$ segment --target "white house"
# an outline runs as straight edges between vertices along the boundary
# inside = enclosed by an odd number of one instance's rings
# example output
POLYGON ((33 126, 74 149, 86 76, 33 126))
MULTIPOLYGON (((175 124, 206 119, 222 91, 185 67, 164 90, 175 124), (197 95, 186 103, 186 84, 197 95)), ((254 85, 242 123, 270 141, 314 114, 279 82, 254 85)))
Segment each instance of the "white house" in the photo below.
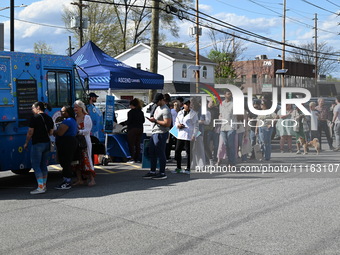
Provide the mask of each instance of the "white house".
MULTIPOLYGON (((163 46, 159 45, 158 48, 158 74, 164 75, 164 86, 163 93, 190 93, 190 84, 192 85, 196 84, 196 80, 194 70, 196 61, 195 52, 185 48, 180 48, 163 46)), ((151 46, 142 43, 135 46, 115 57, 115 58, 124 63, 133 67, 139 68, 143 70, 149 71, 150 65, 150 54, 151 46)), ((200 56, 200 82, 205 83, 210 85, 214 84, 214 67, 216 64, 205 57, 200 56)))

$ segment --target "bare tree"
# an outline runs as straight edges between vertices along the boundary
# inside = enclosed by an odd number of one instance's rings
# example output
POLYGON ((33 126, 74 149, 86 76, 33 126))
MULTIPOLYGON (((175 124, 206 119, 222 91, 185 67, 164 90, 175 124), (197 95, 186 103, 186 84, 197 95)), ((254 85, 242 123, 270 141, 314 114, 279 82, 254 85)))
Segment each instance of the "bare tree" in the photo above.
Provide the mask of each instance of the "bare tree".
POLYGON ((42 41, 37 41, 39 42, 34 43, 34 53, 43 54, 54 54, 54 51, 53 51, 51 46, 42 41))
MULTIPOLYGON (((328 46, 326 42, 321 42, 317 44, 318 60, 318 66, 317 64, 318 73, 321 74, 328 75, 334 72, 338 67, 337 61, 329 60, 333 57, 329 54, 333 54, 337 55, 337 53, 332 46, 328 46), (328 54, 323 54, 327 52, 328 54)), ((304 49, 292 49, 293 53, 288 56, 287 60, 302 63, 310 64, 315 65, 315 57, 314 42, 309 42, 311 43, 303 44, 299 45, 299 47, 304 49)))
MULTIPOLYGON (((141 42, 149 43, 150 39, 151 14, 150 1, 148 0, 114 0, 109 4, 104 4, 88 2, 88 8, 83 9, 83 17, 88 18, 90 24, 85 37, 86 40, 91 40, 95 43, 102 49, 111 55, 116 55, 141 42)), ((177 24, 178 20, 177 16, 171 13, 169 14, 164 11, 160 11, 160 24, 161 28, 169 32, 174 36, 178 36, 179 29, 177 24)), ((79 16, 79 7, 75 7, 70 9, 65 9, 63 18, 65 23, 69 24, 71 17, 75 17, 79 16)), ((164 9, 168 4, 173 6, 173 1, 167 0, 162 2, 161 8, 164 9)), ((185 4, 191 4, 194 0, 178 0, 178 2, 185 4)), ((78 39, 79 36, 79 30, 71 30, 78 39)), ((161 34, 159 39, 163 40, 165 39, 165 35, 161 34)))

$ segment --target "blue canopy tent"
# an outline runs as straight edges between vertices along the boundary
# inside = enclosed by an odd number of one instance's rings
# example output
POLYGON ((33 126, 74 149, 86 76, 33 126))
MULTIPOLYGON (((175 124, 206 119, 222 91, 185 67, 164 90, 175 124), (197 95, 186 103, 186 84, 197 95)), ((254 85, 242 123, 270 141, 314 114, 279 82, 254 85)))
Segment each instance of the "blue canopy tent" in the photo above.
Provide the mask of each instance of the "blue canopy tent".
POLYGON ((121 89, 163 89, 164 83, 164 77, 161 75, 149 72, 134 68, 123 63, 108 55, 91 41, 88 41, 85 45, 72 55, 72 58, 79 67, 86 72, 78 71, 82 79, 89 78, 89 89, 94 90, 121 89))

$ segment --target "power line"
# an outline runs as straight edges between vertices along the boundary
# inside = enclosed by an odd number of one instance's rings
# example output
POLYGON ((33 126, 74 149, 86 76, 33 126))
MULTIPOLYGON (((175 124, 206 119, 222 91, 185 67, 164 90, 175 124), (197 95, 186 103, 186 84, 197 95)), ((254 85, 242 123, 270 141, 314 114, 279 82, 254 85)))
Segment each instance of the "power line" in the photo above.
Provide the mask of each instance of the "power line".
POLYGON ((338 17, 339 13, 335 13, 324 8, 314 4, 306 0, 300 0, 311 5, 317 8, 336 15, 337 15, 338 17))
MULTIPOLYGON (((63 29, 67 30, 69 28, 53 25, 40 23, 28 21, 15 18, 14 19, 21 22, 22 22, 36 25, 50 27, 63 29)), ((2 15, 0 15, 0 17, 6 18, 10 19, 10 17, 2 15)))
MULTIPOLYGON (((201 18, 209 22, 215 23, 215 24, 223 27, 229 29, 266 41, 277 44, 282 45, 282 42, 277 41, 257 34, 235 26, 214 18, 204 13, 200 12, 199 13, 208 17, 216 20, 227 25, 225 25, 209 20, 205 18, 201 18)), ((232 34, 205 24, 200 24, 205 27, 222 33, 227 34, 246 41, 257 44, 274 49, 280 50, 282 49, 270 45, 246 38, 232 34)), ((84 1, 96 3, 108 4, 120 6, 137 7, 147 8, 151 9, 153 7, 149 6, 129 5, 109 2, 105 1, 97 0, 84 0, 84 1)), ((67 29, 68 28, 56 26, 36 23, 27 21, 19 20, 20 21, 38 25, 67 29)), ((295 46, 296 45, 284 44, 289 47, 307 51, 314 52, 314 51, 307 49, 295 46)), ((321 54, 335 56, 340 56, 340 55, 337 55, 329 53, 324 53, 320 52, 321 54)), ((181 11, 184 12, 196 18, 196 14, 193 14, 186 11, 181 11)), ((196 23, 188 18, 184 18, 191 22, 196 23)), ((297 54, 296 52, 285 50, 288 52, 297 54)), ((331 59, 325 58, 325 59, 337 61, 337 59, 331 59)), ((307 56, 307 54, 298 53, 298 54, 307 56)), ((166 12, 165 9, 160 8, 161 10, 166 12)), ((180 2, 174 1, 183 6, 180 2)), ((185 7, 188 9, 193 9, 190 7, 185 7)))
POLYGON ((338 5, 334 3, 329 0, 325 0, 328 2, 338 7, 340 7, 340 5, 338 5))
MULTIPOLYGON (((222 25, 215 22, 202 17, 199 19, 207 20, 205 21, 211 22, 220 26, 242 33, 247 34, 254 37, 277 44, 281 45, 284 43, 271 39, 272 38, 267 38, 237 27, 217 19, 211 16, 201 12, 199 12, 199 13, 208 17, 212 19, 218 20, 219 22, 227 24, 229 26, 222 25)), ((246 38, 232 34, 219 29, 215 28, 211 26, 200 23, 202 24, 200 25, 208 28, 228 35, 233 36, 242 40, 255 43, 260 45, 279 50, 281 50, 281 49, 274 46, 265 44, 257 41, 246 38)), ((285 43, 286 46, 297 49, 314 53, 314 51, 293 45, 292 45, 285 43)), ((321 54, 333 56, 340 56, 340 55, 332 54, 333 53, 318 52, 321 54)), ((287 50, 285 51, 287 52, 308 56, 310 56, 307 54, 297 53, 293 51, 287 50)), ((195 15, 185 11, 182 11, 192 16, 196 16, 195 15)), ((324 58, 324 59, 338 61, 337 59, 324 58)), ((184 17, 187 20, 193 23, 195 23, 195 22, 189 19, 184 17)), ((175 4, 177 1, 174 0, 175 4)), ((189 8, 193 10, 195 9, 191 8, 189 8)))
MULTIPOLYGON (((281 45, 283 45, 283 43, 267 37, 262 36, 252 32, 246 30, 235 26, 228 23, 220 20, 209 15, 201 12, 199 10, 199 13, 210 18, 210 19, 218 21, 219 23, 207 19, 203 17, 201 17, 201 19, 226 28, 229 29, 242 33, 267 41, 281 45), (224 24, 226 25, 221 25, 224 24)), ((285 43, 286 46, 302 50, 305 50, 313 52, 315 51, 306 49, 293 45, 292 45, 285 43)), ((196 16, 195 15, 185 11, 182 11, 192 16, 196 16)), ((333 56, 334 54, 327 53, 323 53, 321 54, 329 55, 333 56)), ((227 33, 230 35, 233 35, 229 33, 227 33)), ((178 2, 176 1, 174 0, 174 2, 178 2)), ((190 9, 194 10, 193 8, 190 9)), ((340 56, 340 55, 336 55, 339 56, 340 56)))
POLYGON ((214 0, 228 6, 233 7, 233 8, 248 12, 255 14, 258 14, 263 15, 276 17, 276 15, 266 14, 258 12, 256 12, 245 9, 229 4, 228 4, 223 1, 219 0, 214 0))
MULTIPOLYGON (((286 16, 286 18, 296 23, 301 24, 308 28, 313 28, 311 29, 315 28, 313 26, 298 20, 290 17, 288 16, 286 16)), ((277 14, 281 17, 282 17, 281 13, 275 11, 270 8, 258 3, 253 0, 247 0, 266 9, 277 14)), ((338 33, 322 29, 318 28, 318 30, 325 32, 330 33, 337 35, 338 35, 338 33)))

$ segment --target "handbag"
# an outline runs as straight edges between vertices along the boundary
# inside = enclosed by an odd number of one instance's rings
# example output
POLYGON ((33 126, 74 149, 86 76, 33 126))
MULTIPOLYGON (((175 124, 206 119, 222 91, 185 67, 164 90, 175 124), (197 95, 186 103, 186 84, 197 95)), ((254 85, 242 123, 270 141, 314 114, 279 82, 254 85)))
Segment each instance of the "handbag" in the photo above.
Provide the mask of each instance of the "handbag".
POLYGON ((49 134, 45 121, 43 116, 39 114, 42 118, 44 123, 47 134, 50 140, 50 152, 55 152, 56 150, 55 137, 50 135, 49 134))
POLYGON ((85 137, 86 136, 80 135, 76 135, 76 138, 78 143, 78 147, 82 149, 88 148, 87 147, 87 143, 85 137))

